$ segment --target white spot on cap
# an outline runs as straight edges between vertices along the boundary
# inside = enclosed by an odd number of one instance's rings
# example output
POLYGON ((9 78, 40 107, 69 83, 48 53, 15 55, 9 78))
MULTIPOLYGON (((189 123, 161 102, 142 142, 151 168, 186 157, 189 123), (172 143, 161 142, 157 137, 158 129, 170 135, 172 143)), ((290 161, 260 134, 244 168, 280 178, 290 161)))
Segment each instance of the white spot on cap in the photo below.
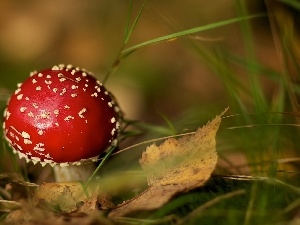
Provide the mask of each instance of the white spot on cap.
POLYGON ((30 139, 30 135, 26 132, 24 130, 21 134, 22 137, 26 139, 30 139))
MULTIPOLYGON (((17 145, 17 148, 21 151, 24 149, 19 145, 17 145)), ((21 158, 21 157, 20 156, 20 158, 21 158)))
POLYGON ((22 85, 22 83, 18 83, 17 86, 19 89, 22 85))
POLYGON ((6 120, 8 120, 11 114, 7 109, 5 115, 6 113, 6 120))
POLYGON ((115 133, 116 129, 114 127, 111 132, 112 137, 115 133))
POLYGON ((111 120, 111 123, 115 123, 116 121, 115 117, 114 116, 111 120))
POLYGON ((38 107, 37 103, 34 103, 32 104, 34 108, 38 108, 38 107))
POLYGON ((56 93, 57 93, 58 89, 57 88, 53 88, 53 92, 56 93))
POLYGON ((66 67, 67 69, 71 69, 73 66, 70 64, 69 63, 66 67))
POLYGON ((15 94, 18 94, 21 90, 19 87, 15 92, 15 94))
POLYGON ((112 107, 113 106, 112 102, 108 102, 109 107, 112 107))
POLYGON ((51 159, 52 159, 52 158, 49 153, 45 155, 46 158, 51 159))
POLYGON ((91 95, 93 97, 97 97, 98 95, 96 92, 91 95))
POLYGON ((31 157, 31 161, 32 161, 34 165, 41 161, 40 158, 36 157, 31 157))
POLYGON ((71 97, 76 97, 77 96, 76 92, 75 94, 71 94, 71 97))
POLYGON ((34 116, 34 114, 30 111, 28 114, 28 116, 33 118, 34 116))
POLYGON ((3 113, 3 116, 6 117, 7 112, 7 108, 6 107, 3 113))
POLYGON ((82 76, 85 77, 87 76, 87 73, 86 72, 82 72, 82 76))
POLYGON ((57 117, 59 114, 59 110, 57 108, 55 111, 54 109, 54 113, 57 117))
POLYGON ((73 75, 77 72, 76 71, 74 68, 71 72, 72 76, 73 75))
POLYGON ((37 81, 36 79, 32 79, 32 83, 34 84, 38 82, 37 81))
POLYGON ((39 72, 38 77, 43 77, 43 75, 44 74, 40 73, 39 72))
POLYGON ((77 87, 79 86, 74 85, 73 84, 71 88, 74 90, 79 88, 77 87))
POLYGON ((84 118, 83 113, 84 113, 88 110, 85 108, 83 108, 78 114, 80 118, 84 118))
POLYGON ((35 151, 44 151, 45 150, 44 145, 43 143, 40 143, 36 144, 36 146, 32 149, 35 151))
POLYGON ((50 79, 51 77, 51 75, 47 75, 46 79, 47 78, 50 79))
POLYGON ((40 163, 42 167, 43 167, 48 164, 47 163, 44 159, 44 161, 41 161, 40 163))
POLYGON ((24 139, 24 144, 29 144, 27 145, 32 144, 32 141, 28 139, 24 139))
POLYGON ((77 76, 76 81, 80 82, 78 81, 81 81, 81 79, 82 78, 78 77, 77 76))
POLYGON ((48 80, 45 80, 45 83, 49 85, 52 84, 52 81, 48 80))
POLYGON ((17 96, 17 99, 20 100, 23 98, 23 94, 21 94, 17 96))
POLYGON ((37 73, 37 71, 33 71, 30 73, 30 77, 31 77, 37 73))
POLYGON ((67 118, 66 116, 64 120, 66 121, 70 121, 70 120, 75 118, 72 116, 67 116, 67 118))
POLYGON ((67 90, 65 89, 67 88, 63 88, 62 92, 59 94, 61 95, 65 94, 67 90))
POLYGON ((24 111, 28 108, 25 107, 21 107, 20 110, 20 112, 26 112, 24 111))
POLYGON ((37 86, 36 89, 38 91, 40 91, 41 90, 41 86, 37 86))
POLYGON ((48 112, 45 110, 41 110, 40 118, 45 119, 49 119, 50 117, 50 112, 48 112))
POLYGON ((70 106, 66 105, 63 107, 66 109, 70 109, 70 106))
POLYGON ((39 135, 43 135, 44 131, 43 133, 43 130, 39 130, 38 133, 39 135))
POLYGON ((54 66, 53 65, 52 70, 59 70, 59 67, 58 66, 54 66))

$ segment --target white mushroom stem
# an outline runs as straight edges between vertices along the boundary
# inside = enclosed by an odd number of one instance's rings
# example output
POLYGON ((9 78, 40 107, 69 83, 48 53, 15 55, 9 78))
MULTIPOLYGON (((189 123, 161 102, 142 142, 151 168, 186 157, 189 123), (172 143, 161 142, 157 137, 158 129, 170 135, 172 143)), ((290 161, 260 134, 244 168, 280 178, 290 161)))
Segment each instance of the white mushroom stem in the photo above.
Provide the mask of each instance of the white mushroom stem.
POLYGON ((71 165, 62 167, 59 165, 54 166, 54 172, 55 180, 58 182, 62 182, 81 181, 87 181, 91 175, 92 175, 96 168, 96 167, 95 163, 91 162, 89 163, 87 163, 79 165, 71 165))

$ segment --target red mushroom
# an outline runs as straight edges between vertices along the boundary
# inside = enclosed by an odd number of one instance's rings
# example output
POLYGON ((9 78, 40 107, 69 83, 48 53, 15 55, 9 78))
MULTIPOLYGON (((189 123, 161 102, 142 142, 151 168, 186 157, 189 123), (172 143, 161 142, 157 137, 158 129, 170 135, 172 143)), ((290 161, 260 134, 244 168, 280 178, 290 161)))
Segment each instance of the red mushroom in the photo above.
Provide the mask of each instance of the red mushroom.
POLYGON ((102 84, 98 81, 88 72, 71 66, 60 65, 38 72, 33 72, 30 76, 23 84, 19 84, 17 89, 10 99, 4 114, 4 121, 3 125, 5 138, 20 158, 24 158, 28 161, 35 163, 39 162, 43 165, 47 164, 65 166, 78 165, 87 160, 92 161, 96 160, 100 153, 104 152, 109 146, 116 144, 116 139, 120 129, 121 115, 119 108, 111 94, 106 90, 102 84))

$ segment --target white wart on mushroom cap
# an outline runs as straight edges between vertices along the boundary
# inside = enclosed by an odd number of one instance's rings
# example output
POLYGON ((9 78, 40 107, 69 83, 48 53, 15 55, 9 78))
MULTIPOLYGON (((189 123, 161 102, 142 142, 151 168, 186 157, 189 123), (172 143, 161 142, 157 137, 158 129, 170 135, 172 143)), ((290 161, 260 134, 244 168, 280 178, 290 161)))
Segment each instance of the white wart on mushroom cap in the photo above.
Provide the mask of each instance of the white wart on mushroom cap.
POLYGON ((107 148, 114 143, 120 129, 121 114, 118 106, 111 95, 100 82, 95 79, 89 72, 70 66, 59 65, 39 72, 33 72, 30 76, 23 84, 19 84, 18 88, 12 96, 4 113, 4 121, 3 125, 5 138, 21 158, 44 164, 49 163, 52 165, 59 164, 63 165, 76 164, 83 160, 96 157, 107 148))

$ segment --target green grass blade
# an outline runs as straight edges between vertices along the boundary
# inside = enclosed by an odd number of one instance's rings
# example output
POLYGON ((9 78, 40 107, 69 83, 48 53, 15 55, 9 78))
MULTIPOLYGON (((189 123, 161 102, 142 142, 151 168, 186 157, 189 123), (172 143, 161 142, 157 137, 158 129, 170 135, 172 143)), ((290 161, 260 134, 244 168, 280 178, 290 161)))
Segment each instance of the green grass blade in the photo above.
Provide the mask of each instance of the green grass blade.
MULTIPOLYGON (((138 22, 144 8, 146 4, 147 0, 145 0, 142 5, 136 18, 135 19, 135 20, 130 30, 129 29, 129 33, 127 29, 125 40, 124 43, 124 45, 127 44, 130 37, 132 33, 136 26, 137 22, 138 22)), ((129 17, 128 20, 129 22, 129 17)), ((132 5, 132 2, 131 3, 132 5)))
POLYGON ((86 183, 84 187, 85 191, 89 185, 94 179, 96 176, 98 172, 103 166, 110 157, 114 151, 116 147, 117 146, 111 145, 104 157, 101 161, 96 169, 90 177, 86 183))
POLYGON ((132 0, 130 0, 128 12, 126 23, 124 35, 124 39, 123 43, 126 43, 126 40, 128 40, 130 35, 128 34, 130 33, 129 30, 130 19, 132 10, 132 0))
POLYGON ((235 18, 217 22, 210 24, 198 27, 193 28, 186 30, 174 33, 164 36, 153 39, 136 45, 126 49, 122 52, 123 57, 127 56, 128 55, 141 48, 147 47, 153 45, 154 45, 165 42, 170 41, 177 38, 189 35, 208 30, 228 25, 245 20, 247 20, 266 16, 266 14, 258 14, 254 15, 235 18))
POLYGON ((130 24, 130 19, 132 11, 132 0, 130 0, 128 13, 127 18, 124 35, 124 39, 120 49, 118 53, 117 54, 116 58, 112 64, 110 68, 102 81, 102 82, 104 85, 110 75, 111 74, 116 71, 119 66, 121 62, 122 56, 122 52, 125 46, 128 42, 131 35, 136 26, 136 25, 140 18, 145 5, 147 1, 148 0, 144 0, 143 4, 142 5, 136 18, 135 19, 133 24, 129 30, 130 24))
MULTIPOLYGON (((268 108, 265 97, 260 84, 259 77, 259 76, 255 68, 251 66, 249 66, 245 69, 247 69, 249 79, 250 87, 252 92, 252 96, 254 101, 256 111, 259 113, 264 112, 268 108)), ((245 58, 247 61, 256 63, 257 61, 256 55, 254 49, 254 42, 251 27, 249 21, 250 20, 241 20, 240 22, 239 20, 241 32, 243 44, 243 46, 245 50, 245 58)), ((237 13, 242 17, 246 15, 247 15, 247 10, 244 2, 237 0, 235 1, 236 9, 237 13)))

